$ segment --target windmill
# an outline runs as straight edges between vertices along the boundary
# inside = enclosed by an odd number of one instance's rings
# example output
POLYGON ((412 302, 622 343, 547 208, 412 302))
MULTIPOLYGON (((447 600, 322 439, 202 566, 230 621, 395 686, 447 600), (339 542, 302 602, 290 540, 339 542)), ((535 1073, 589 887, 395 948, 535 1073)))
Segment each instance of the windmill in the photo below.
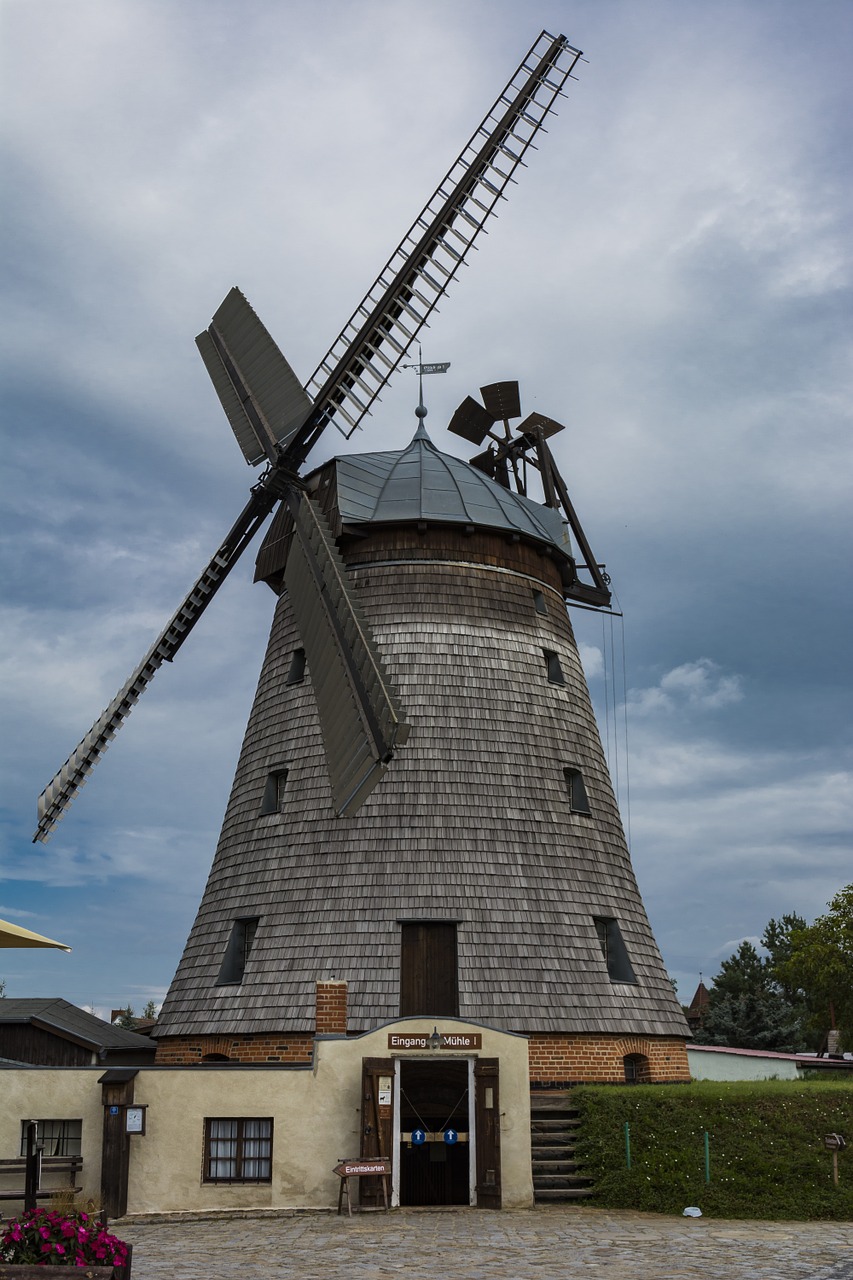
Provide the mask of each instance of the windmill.
MULTIPOLYGON (((132 677, 43 793, 37 839, 46 837, 162 661, 170 660, 253 535, 277 507, 256 558, 255 576, 280 597, 207 886, 158 1022, 158 1063, 179 1064, 224 1059, 310 1066, 319 1018, 318 984, 347 983, 342 1036, 369 1032, 404 1017, 451 1017, 527 1037, 531 1082, 638 1079, 687 1079, 686 1028, 640 898, 566 605, 602 608, 611 600, 607 577, 593 555, 547 443, 563 426, 538 412, 522 417, 518 383, 496 382, 462 403, 449 429, 482 450, 470 463, 441 452, 427 434, 422 412, 413 438, 401 450, 336 457, 311 472, 303 469, 311 449, 330 422, 351 435, 434 310, 531 145, 581 54, 563 38, 541 34, 304 388, 241 293, 231 291, 197 344, 247 462, 266 465, 245 509, 188 597, 132 677), (532 470, 539 474, 544 503, 529 493, 532 470)), ((435 1075, 412 1070, 406 1088, 430 1091, 435 1075)))
POLYGON ((225 579, 272 510, 280 504, 290 515, 295 533, 285 581, 296 611, 308 666, 325 677, 316 687, 324 747, 337 814, 353 814, 376 784, 408 732, 403 713, 321 514, 305 497, 299 469, 330 422, 349 437, 359 425, 450 285, 536 138, 581 55, 564 37, 541 33, 306 384, 302 384, 240 291, 233 288, 196 342, 247 463, 266 466, 241 513, 181 605, 128 680, 40 795, 35 840, 45 842, 163 662, 171 661, 225 579))

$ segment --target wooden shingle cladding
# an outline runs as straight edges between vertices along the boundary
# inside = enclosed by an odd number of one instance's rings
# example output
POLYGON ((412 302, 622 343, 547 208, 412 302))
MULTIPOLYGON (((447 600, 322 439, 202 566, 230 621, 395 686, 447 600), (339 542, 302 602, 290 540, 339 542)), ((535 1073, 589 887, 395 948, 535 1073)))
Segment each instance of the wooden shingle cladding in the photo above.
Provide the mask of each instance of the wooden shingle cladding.
POLYGON ((491 531, 438 527, 368 529, 368 538, 340 536, 353 582, 412 726, 409 740, 360 811, 351 818, 334 817, 312 690, 316 674, 307 668, 302 684, 287 685, 292 653, 301 645, 286 594, 280 599, 214 862, 196 921, 157 1025, 162 1036, 312 1031, 316 981, 333 977, 349 982, 349 1031, 363 1030, 398 1017, 400 1005, 401 921, 456 921, 460 1016, 510 1031, 684 1036, 687 1030, 650 929, 635 881, 581 666, 560 591, 560 570, 544 549, 491 531), (240 985, 216 985, 233 922, 244 916, 260 921, 240 985), (612 983, 596 932, 595 919, 617 919, 637 983, 612 983), (289 770, 282 812, 260 813, 270 771, 289 770), (581 770, 591 814, 570 812, 564 769, 581 770), (544 649, 558 653, 565 684, 550 683, 542 663, 544 649), (542 591, 548 612, 538 612, 533 592, 542 591))

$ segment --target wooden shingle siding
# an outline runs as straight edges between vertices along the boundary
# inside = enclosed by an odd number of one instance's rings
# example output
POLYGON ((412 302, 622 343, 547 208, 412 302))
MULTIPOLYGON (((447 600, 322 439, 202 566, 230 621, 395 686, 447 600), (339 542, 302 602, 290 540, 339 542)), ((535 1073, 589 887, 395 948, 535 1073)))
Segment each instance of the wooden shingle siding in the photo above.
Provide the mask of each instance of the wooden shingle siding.
MULTIPOLYGON (((348 984, 347 1030, 355 1033, 425 1006, 508 1030, 555 1037, 685 1036, 686 1026, 655 945, 636 886, 562 592, 574 569, 555 514, 497 488, 456 459, 445 457, 420 432, 403 452, 334 459, 307 478, 307 488, 326 515, 411 727, 411 736, 363 807, 350 818, 335 818, 315 707, 316 670, 292 683, 292 656, 302 645, 285 592, 280 599, 212 870, 193 930, 160 1017, 159 1033, 173 1060, 229 1038, 239 1053, 263 1052, 272 1037, 298 1051, 314 1027, 316 984, 333 979, 348 984), (215 985, 232 924, 243 916, 261 920, 239 985, 215 985), (616 919, 637 983, 612 982, 596 932, 596 919, 616 919), (286 765, 288 772, 279 812, 262 812, 269 776, 286 765), (572 812, 566 780, 573 769, 582 777, 590 812, 572 812), (453 965, 438 972, 451 951, 441 929, 453 931, 453 965), (548 680, 548 660, 564 681, 548 680), (433 969, 435 991, 423 977, 433 969)), ((278 514, 260 550, 257 576, 281 593, 291 531, 288 515, 278 514)))
POLYGON ((157 1026, 161 1037, 312 1032, 316 982, 333 977, 348 982, 350 1032, 397 1018, 400 1007, 400 920, 457 921, 459 1016, 514 1031, 684 1037, 687 1029, 655 944, 636 884, 569 620, 559 595, 559 574, 552 561, 533 547, 481 531, 468 539, 459 531, 373 531, 367 539, 343 540, 355 585, 412 727, 408 744, 398 752, 385 777, 356 816, 338 819, 333 813, 309 669, 302 684, 287 686, 291 656, 300 643, 286 595, 280 599, 213 866, 200 908, 157 1026), (261 918, 240 986, 217 987, 216 980, 234 919, 261 918), (595 917, 617 919, 638 983, 629 986, 611 982, 595 929, 595 917), (284 760, 289 765, 288 784, 281 814, 259 814, 267 777, 284 760), (564 773, 569 766, 582 770, 592 816, 570 813, 564 773), (543 649, 558 653, 566 684, 550 684, 543 671, 543 649), (544 592, 548 613, 535 609, 533 589, 544 592))

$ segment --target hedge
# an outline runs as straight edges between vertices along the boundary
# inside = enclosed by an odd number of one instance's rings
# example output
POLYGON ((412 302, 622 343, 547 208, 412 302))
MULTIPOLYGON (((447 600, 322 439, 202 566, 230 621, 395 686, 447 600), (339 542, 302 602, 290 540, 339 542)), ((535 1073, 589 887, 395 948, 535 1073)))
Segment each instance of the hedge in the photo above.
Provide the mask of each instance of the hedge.
POLYGON ((595 1182, 595 1205, 680 1214, 686 1206, 698 1206, 706 1216, 732 1218, 853 1220, 853 1082, 798 1081, 706 1082, 666 1086, 582 1086, 572 1091, 582 1120, 577 1151, 585 1171, 595 1182), (846 1137, 847 1147, 838 1157, 839 1185, 833 1183, 831 1154, 824 1146, 824 1135, 836 1132, 846 1137), (710 1182, 705 1181, 704 1133, 709 1134, 710 1182), (625 1122, 629 1124, 631 1168, 626 1167, 625 1122))

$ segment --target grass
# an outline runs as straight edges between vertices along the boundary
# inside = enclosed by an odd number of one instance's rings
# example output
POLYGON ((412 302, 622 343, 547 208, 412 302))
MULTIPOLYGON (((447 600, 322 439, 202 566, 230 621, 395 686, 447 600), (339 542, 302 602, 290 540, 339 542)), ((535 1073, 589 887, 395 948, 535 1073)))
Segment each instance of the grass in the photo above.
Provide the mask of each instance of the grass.
POLYGON ((674 1086, 580 1087, 572 1092, 582 1116, 582 1137, 577 1153, 596 1186, 595 1203, 604 1207, 676 1213, 693 1204, 712 1217, 804 1220, 817 1219, 853 1220, 853 1082, 760 1081, 731 1083, 706 1081, 674 1086), (824 1134, 843 1133, 849 1145, 839 1155, 839 1186, 833 1184, 831 1153, 824 1147, 824 1134), (705 1182, 704 1133, 709 1133, 710 1182, 705 1182), (625 1123, 630 1125, 631 1169, 626 1168, 625 1123))

